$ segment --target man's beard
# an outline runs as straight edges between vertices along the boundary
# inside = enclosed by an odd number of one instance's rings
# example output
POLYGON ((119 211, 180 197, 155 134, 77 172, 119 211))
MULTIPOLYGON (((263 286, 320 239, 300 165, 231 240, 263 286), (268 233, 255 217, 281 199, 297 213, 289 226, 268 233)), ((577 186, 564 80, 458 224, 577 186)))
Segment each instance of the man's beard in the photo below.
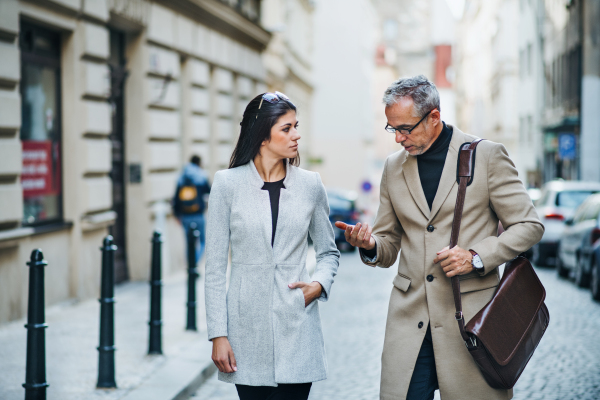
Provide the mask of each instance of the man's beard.
POLYGON ((424 146, 419 146, 413 145, 409 147, 412 147, 411 151, 416 151, 416 153, 412 154, 408 153, 413 156, 417 156, 422 154, 426 151, 425 150, 424 146))

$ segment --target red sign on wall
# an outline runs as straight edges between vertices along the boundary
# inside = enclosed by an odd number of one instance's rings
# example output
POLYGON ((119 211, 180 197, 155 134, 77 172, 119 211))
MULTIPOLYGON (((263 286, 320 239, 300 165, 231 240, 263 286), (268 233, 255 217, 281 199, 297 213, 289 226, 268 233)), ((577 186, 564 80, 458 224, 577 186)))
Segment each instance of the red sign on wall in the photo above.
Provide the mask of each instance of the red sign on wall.
POLYGON ((451 88, 453 83, 448 80, 448 68, 450 68, 452 64, 452 47, 449 45, 436 45, 435 48, 435 85, 439 88, 451 88))
POLYGON ((23 162, 21 178, 23 193, 25 199, 38 196, 53 195, 59 194, 60 190, 60 177, 58 144, 51 141, 32 141, 24 140, 22 143, 22 158, 23 162))

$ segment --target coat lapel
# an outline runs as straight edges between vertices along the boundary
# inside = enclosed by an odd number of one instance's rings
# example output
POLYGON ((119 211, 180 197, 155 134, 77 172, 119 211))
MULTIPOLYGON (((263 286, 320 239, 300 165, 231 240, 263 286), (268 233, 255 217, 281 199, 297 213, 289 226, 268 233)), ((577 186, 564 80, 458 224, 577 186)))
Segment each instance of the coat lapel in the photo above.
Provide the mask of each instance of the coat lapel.
POLYGON ((442 206, 456 183, 456 173, 459 148, 467 139, 463 133, 457 129, 450 126, 452 130, 452 136, 445 162, 437 192, 433 202, 431 212, 429 216, 429 221, 433 220, 442 206))
POLYGON ((290 214, 294 212, 293 208, 293 197, 290 189, 293 185, 294 177, 295 179, 296 170, 287 163, 286 168, 286 176, 283 183, 284 187, 280 191, 278 218, 276 228, 276 232, 273 245, 273 248, 277 255, 281 253, 280 246, 285 245, 285 240, 282 244, 282 238, 284 238, 286 228, 286 221, 291 220, 290 214))
POLYGON ((406 183, 415 202, 425 217, 425 218, 429 218, 430 212, 425 195, 422 188, 418 171, 417 158, 407 154, 406 159, 403 164, 402 168, 406 183))
POLYGON ((264 183, 252 159, 248 164, 248 182, 252 187, 253 192, 256 192, 259 200, 259 203, 256 212, 258 213, 262 228, 263 235, 263 239, 269 254, 273 258, 273 251, 277 246, 278 242, 278 238, 281 234, 280 226, 283 224, 279 221, 285 220, 285 216, 289 202, 285 200, 289 190, 294 184, 296 170, 290 166, 289 162, 286 163, 286 176, 283 183, 285 187, 281 189, 280 196, 278 218, 275 237, 271 247, 272 229, 272 217, 269 193, 267 190, 262 190, 264 183))
POLYGON ((273 259, 273 254, 271 245, 272 229, 272 217, 271 213, 269 192, 266 190, 262 190, 264 183, 257 170, 252 159, 248 165, 248 182, 252 187, 253 196, 257 199, 256 209, 254 210, 258 215, 260 226, 262 233, 262 241, 265 245, 265 249, 270 258, 273 259))

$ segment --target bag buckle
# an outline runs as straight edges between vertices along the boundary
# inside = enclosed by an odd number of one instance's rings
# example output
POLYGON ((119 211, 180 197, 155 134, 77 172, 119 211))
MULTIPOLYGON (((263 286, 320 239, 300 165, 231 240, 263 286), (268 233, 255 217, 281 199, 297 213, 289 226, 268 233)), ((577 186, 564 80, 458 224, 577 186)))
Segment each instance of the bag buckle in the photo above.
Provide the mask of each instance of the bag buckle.
POLYGON ((465 341, 465 346, 466 344, 467 349, 473 349, 477 348, 477 340, 475 336, 469 336, 469 340, 467 341, 465 341))
POLYGON ((463 319, 463 315, 462 311, 458 311, 456 312, 455 313, 455 319, 458 321, 463 319))

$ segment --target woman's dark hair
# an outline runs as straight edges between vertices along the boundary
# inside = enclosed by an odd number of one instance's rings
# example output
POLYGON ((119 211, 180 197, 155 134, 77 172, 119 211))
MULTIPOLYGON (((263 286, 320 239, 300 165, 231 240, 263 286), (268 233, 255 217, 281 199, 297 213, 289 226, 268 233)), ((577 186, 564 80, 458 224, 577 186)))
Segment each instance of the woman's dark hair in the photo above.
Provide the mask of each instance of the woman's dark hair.
MULTIPOLYGON (((281 98, 277 102, 273 103, 266 100, 261 101, 263 93, 251 100, 244 111, 239 138, 230 160, 229 168, 234 168, 246 164, 255 158, 259 152, 263 141, 270 140, 271 134, 271 129, 281 117, 290 111, 297 111, 294 104, 281 98)), ((300 159, 299 154, 294 158, 287 159, 290 164, 296 166, 300 165, 300 159)))

